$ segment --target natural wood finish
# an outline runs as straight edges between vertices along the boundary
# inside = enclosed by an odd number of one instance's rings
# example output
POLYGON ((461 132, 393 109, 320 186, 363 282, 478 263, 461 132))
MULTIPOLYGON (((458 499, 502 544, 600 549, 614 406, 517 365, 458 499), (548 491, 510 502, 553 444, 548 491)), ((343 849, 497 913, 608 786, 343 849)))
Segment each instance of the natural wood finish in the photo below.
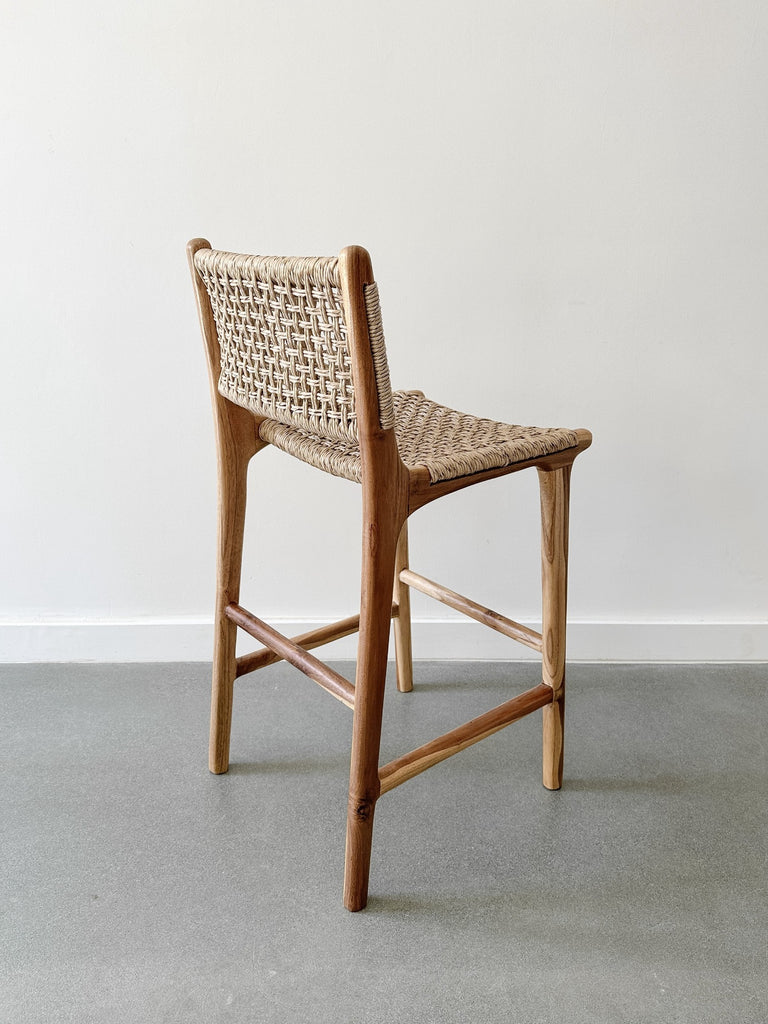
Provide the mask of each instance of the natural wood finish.
POLYGON ((239 599, 244 528, 246 507, 247 469, 250 458, 266 444, 258 437, 258 420, 247 411, 229 402, 218 393, 218 373, 220 362, 219 342, 208 295, 194 268, 194 255, 200 248, 211 248, 207 240, 199 238, 188 243, 187 254, 193 279, 199 319, 206 347, 210 391, 212 399, 218 457, 217 462, 218 489, 217 572, 209 756, 209 769, 217 775, 228 770, 234 678, 236 674, 236 626, 224 615, 227 605, 239 599))
POLYGON ((400 572, 401 582, 410 586, 494 630, 539 652, 542 650, 542 636, 535 631, 463 596, 408 569, 400 572))
POLYGON ((226 618, 225 609, 230 603, 239 599, 246 502, 248 457, 229 436, 228 425, 223 425, 220 431, 220 451, 226 454, 219 460, 218 470, 217 587, 214 620, 214 646, 209 748, 209 768, 215 775, 228 771, 234 681, 236 676, 236 626, 226 618))
POLYGON ((542 530, 541 537, 542 590, 542 682, 553 689, 555 700, 543 710, 543 784, 547 789, 556 790, 562 786, 563 764, 565 697, 565 654, 566 632, 569 493, 571 466, 551 471, 539 470, 542 530))
MULTIPOLYGON (((328 624, 292 638, 291 643, 307 651, 359 632, 360 615, 354 615, 334 623, 328 624)), ((237 678, 282 660, 282 656, 276 652, 267 648, 263 648, 238 658, 236 672, 237 678)), ((391 611, 392 618, 396 618, 399 614, 399 609, 393 603, 391 611)))
MULTIPOLYGON (((359 615, 355 615, 344 620, 315 629, 289 639, 296 647, 307 651, 358 632, 359 628, 359 615)), ((237 678, 284 659, 282 655, 268 648, 262 648, 237 659, 237 678)))
POLYGON ((539 468, 549 470, 571 465, 576 457, 593 443, 591 431, 581 428, 574 431, 578 439, 578 444, 571 448, 545 457, 518 462, 513 464, 450 480, 432 483, 427 467, 418 467, 410 469, 408 515, 434 500, 469 486, 531 468, 539 468))
POLYGON ((381 614, 382 607, 389 607, 393 591, 395 557, 399 536, 406 519, 408 475, 397 451, 394 429, 382 430, 379 421, 378 398, 375 382, 363 298, 365 285, 374 281, 369 254, 360 247, 349 247, 340 254, 339 269, 351 350, 363 476, 363 535, 360 630, 356 677, 345 858, 344 905, 354 912, 366 906, 375 804, 379 795, 378 765, 387 656, 390 630, 389 617, 381 614))
POLYGON ((409 587, 401 581, 401 573, 408 568, 408 525, 407 520, 402 527, 396 550, 394 573, 393 599, 399 610, 399 614, 394 620, 394 634, 397 676, 397 687, 400 692, 411 692, 413 688, 413 677, 410 598, 409 587))
MULTIPOLYGON (((227 771, 234 678, 284 658, 353 709, 344 888, 344 903, 353 912, 366 906, 375 804, 381 794, 541 707, 544 715, 544 782, 550 789, 559 787, 562 777, 568 506, 569 471, 576 456, 592 443, 589 431, 576 431, 577 445, 554 454, 433 484, 426 465, 407 470, 399 454, 391 417, 381 410, 366 310, 366 285, 375 285, 369 254, 358 246, 343 250, 337 264, 351 364, 362 489, 362 566, 360 614, 289 639, 239 606, 239 596, 248 462, 266 444, 259 432, 264 419, 224 398, 218 391, 220 351, 209 295, 194 265, 194 253, 211 245, 204 239, 195 239, 187 247, 205 343, 216 427, 219 470, 219 534, 210 756, 211 771, 227 771), (378 769, 390 621, 393 617, 400 691, 412 689, 409 586, 414 587, 542 653, 542 684, 378 769), (471 485, 527 469, 537 468, 541 485, 543 626, 541 635, 411 571, 408 564, 407 517, 431 501, 471 485), (360 630, 355 686, 308 652, 313 648, 360 630), (264 649, 236 659, 235 642, 238 625, 266 645, 264 649)), ((382 336, 377 342, 379 369, 386 373, 382 336)), ((381 333, 377 321, 371 329, 378 337, 381 333)))
POLYGON ((225 610, 227 617, 238 626, 276 652, 283 659, 287 661, 325 689, 348 707, 353 708, 355 703, 355 688, 349 681, 292 641, 237 604, 230 603, 225 610))
POLYGON ((441 761, 446 759, 502 729, 514 721, 544 707, 552 701, 551 687, 541 684, 482 715, 382 767, 379 771, 381 794, 389 791, 441 761))

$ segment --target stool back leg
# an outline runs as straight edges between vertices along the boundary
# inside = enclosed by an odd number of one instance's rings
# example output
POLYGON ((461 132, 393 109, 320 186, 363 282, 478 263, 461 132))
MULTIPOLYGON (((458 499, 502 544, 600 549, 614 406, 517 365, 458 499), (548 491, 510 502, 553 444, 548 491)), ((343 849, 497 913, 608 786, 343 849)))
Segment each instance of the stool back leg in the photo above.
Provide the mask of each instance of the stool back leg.
POLYGON ((217 544, 217 582, 215 616, 209 751, 209 769, 214 775, 228 771, 234 681, 236 672, 236 624, 225 616, 226 605, 239 602, 244 529, 246 509, 247 471, 250 457, 264 445, 254 440, 255 431, 252 417, 247 422, 238 410, 231 423, 226 420, 218 424, 218 521, 217 544), (237 419, 246 427, 246 433, 241 444, 236 427, 237 419))
POLYGON ((547 789, 556 790, 562 786, 564 734, 568 533, 569 496, 571 465, 552 470, 539 470, 542 530, 541 542, 542 584, 542 682, 553 689, 553 702, 543 707, 543 784, 547 789))
POLYGON ((403 523, 397 546, 395 562, 393 601, 398 607, 398 615, 393 619, 397 677, 397 687, 400 692, 410 692, 413 688, 410 597, 410 588, 399 580, 401 570, 408 568, 408 520, 403 523))
POLYGON ((379 771, 380 742, 391 616, 391 604, 397 543, 402 524, 384 516, 364 523, 360 630, 356 678, 345 859, 344 904, 351 912, 366 907, 375 805, 380 792, 379 771))

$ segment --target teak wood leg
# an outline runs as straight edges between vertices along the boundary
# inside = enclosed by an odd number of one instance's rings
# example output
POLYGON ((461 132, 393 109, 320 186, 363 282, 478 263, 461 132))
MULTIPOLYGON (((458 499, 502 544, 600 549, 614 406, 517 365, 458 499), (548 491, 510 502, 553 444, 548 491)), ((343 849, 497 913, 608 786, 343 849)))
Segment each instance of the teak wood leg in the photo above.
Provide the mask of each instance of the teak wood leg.
POLYGON ((244 528, 246 508, 247 468, 254 446, 239 446, 226 430, 221 430, 219 439, 218 484, 217 589, 214 628, 214 645, 209 752, 209 770, 216 775, 228 771, 234 681, 236 674, 236 642, 237 626, 224 612, 228 605, 239 601, 244 528))
POLYGON ((368 523, 364 529, 363 574, 359 645, 356 678, 345 859, 344 904, 349 911, 357 911, 366 907, 367 899, 375 804, 380 794, 379 755, 390 626, 390 614, 396 550, 401 523, 391 527, 381 523, 368 523))
POLYGON ((393 601, 398 607, 398 615, 393 619, 397 678, 397 687, 400 692, 410 692, 413 688, 410 597, 410 588, 400 581, 400 572, 408 567, 408 520, 403 524, 397 546, 394 577, 393 601))
POLYGON ((553 689, 553 702, 543 707, 543 784, 547 789, 556 790, 562 786, 565 700, 565 656, 567 585, 569 489, 571 466, 567 466, 554 470, 539 470, 542 527, 541 544, 542 579, 542 629, 543 683, 553 689))

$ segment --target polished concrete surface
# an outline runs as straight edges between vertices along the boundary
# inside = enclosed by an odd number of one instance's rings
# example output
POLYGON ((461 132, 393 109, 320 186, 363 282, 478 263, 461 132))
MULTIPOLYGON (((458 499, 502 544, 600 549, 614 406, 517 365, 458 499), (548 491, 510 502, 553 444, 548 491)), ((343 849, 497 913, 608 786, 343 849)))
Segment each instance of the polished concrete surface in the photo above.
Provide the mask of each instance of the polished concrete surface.
MULTIPOLYGON (((364 1024, 368 1022, 532 1022, 744 1024, 768 1022, 768 669, 764 666, 575 666, 570 670, 565 786, 556 794, 540 783, 540 715, 531 716, 383 797, 377 810, 369 908, 353 916, 341 904, 350 712, 291 669, 280 665, 238 682, 230 774, 214 778, 206 771, 208 668, 197 665, 4 666, 0 668, 1 728, 0 1022, 94 1022, 244 1022, 364 1024)), ((398 755, 536 683, 531 665, 419 664, 413 695, 388 694, 382 761, 398 755)))

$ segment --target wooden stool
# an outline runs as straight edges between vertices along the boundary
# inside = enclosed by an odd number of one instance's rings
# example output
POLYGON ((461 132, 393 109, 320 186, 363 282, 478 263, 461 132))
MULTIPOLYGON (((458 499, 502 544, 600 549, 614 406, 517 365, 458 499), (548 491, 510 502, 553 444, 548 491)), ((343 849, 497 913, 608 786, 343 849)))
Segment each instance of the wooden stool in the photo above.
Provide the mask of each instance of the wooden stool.
POLYGON ((187 248, 207 352, 217 437, 219 493, 217 579, 209 769, 218 774, 228 770, 233 688, 235 678, 284 658, 353 710, 344 897, 345 906, 354 912, 366 906, 374 813, 379 796, 448 757, 539 708, 543 710, 543 782, 548 789, 558 789, 562 782, 569 484, 572 462, 592 441, 589 430, 520 427, 467 415, 432 402, 419 391, 391 391, 377 289, 368 253, 360 247, 345 248, 338 258, 258 257, 215 251, 205 239, 194 239, 187 248), (361 607, 358 615, 289 639, 239 605, 248 463, 268 443, 322 470, 361 483, 363 498, 361 607), (382 767, 378 766, 390 623, 394 624, 398 690, 412 690, 409 588, 414 588, 541 653, 542 684, 382 767), (543 619, 541 634, 421 576, 408 567, 407 517, 429 502, 464 487, 534 466, 540 482, 543 619), (355 685, 308 652, 314 647, 360 631, 355 685), (238 659, 236 655, 237 626, 259 640, 265 647, 238 659))

